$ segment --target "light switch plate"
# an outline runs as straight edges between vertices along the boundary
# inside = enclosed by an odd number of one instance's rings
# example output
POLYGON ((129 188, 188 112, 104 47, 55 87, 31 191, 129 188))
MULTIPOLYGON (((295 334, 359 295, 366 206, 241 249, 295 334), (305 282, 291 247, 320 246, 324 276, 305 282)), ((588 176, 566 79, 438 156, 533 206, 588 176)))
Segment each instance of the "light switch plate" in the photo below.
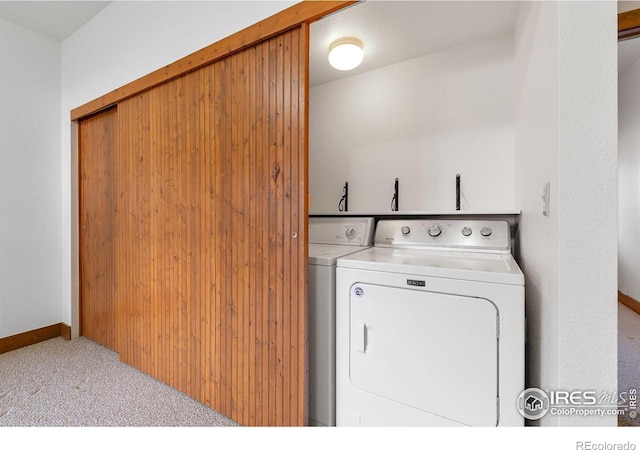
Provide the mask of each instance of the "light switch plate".
POLYGON ((543 215, 545 216, 549 216, 550 200, 550 182, 546 182, 543 187, 543 197, 542 195, 543 203, 543 215))

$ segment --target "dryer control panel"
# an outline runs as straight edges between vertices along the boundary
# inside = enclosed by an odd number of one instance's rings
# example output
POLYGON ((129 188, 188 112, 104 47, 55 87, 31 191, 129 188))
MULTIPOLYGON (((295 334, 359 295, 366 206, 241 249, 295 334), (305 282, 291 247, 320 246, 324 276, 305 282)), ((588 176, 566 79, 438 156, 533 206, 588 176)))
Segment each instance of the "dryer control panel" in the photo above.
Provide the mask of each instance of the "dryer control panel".
POLYGON ((374 223, 373 217, 361 218, 323 217, 311 217, 309 220, 309 243, 314 244, 320 244, 349 245, 367 247, 373 245, 374 223))
POLYGON ((509 224, 504 221, 442 220, 382 220, 377 223, 374 241, 374 245, 380 247, 392 247, 405 248, 477 251, 492 253, 511 253, 511 241, 509 224))

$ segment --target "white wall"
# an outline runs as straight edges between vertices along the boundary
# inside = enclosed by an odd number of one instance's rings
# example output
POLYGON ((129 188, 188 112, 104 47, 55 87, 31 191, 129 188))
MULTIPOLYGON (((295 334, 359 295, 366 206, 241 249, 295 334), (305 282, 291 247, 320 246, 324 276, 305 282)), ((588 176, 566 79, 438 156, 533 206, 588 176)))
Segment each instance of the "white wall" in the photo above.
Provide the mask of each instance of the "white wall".
POLYGON ((522 211, 519 230, 520 252, 520 265, 525 274, 526 309, 528 332, 527 387, 558 387, 558 317, 559 311, 558 284, 558 251, 557 196, 558 174, 557 161, 558 119, 557 64, 558 54, 557 11, 553 8, 546 8, 540 3, 522 5, 516 29, 516 128, 515 137, 517 181, 515 185, 516 203, 522 211), (545 182, 551 183, 551 216, 543 217, 541 196, 545 182))
MULTIPOLYGON (((621 292, 635 299, 640 301, 640 238, 638 232, 638 225, 640 221, 640 82, 640 58, 619 74, 619 126, 618 181, 619 190, 618 231, 618 287, 621 292)), ((621 52, 626 47, 640 47, 640 39, 625 40, 619 44, 621 52)))
MULTIPOLYGON (((522 210, 520 226, 521 264, 525 273, 528 328, 528 386, 545 389, 586 390, 614 393, 617 386, 616 219, 617 85, 616 63, 617 53, 617 18, 615 2, 536 2, 523 5, 516 32, 516 178, 516 203, 522 210), (543 184, 551 182, 551 206, 549 216, 543 216, 541 199, 543 184)), ((616 417, 548 416, 539 422, 546 425, 616 425, 616 417)))
POLYGON ((462 210, 513 210, 514 160, 513 109, 513 35, 507 34, 403 62, 355 76, 313 87, 310 91, 310 212, 336 212, 345 180, 349 182, 349 211, 389 211, 395 177, 399 178, 400 211, 455 211, 455 174, 461 173, 462 210))
POLYGON ((0 338, 61 322, 62 292, 60 257, 61 252, 60 141, 60 43, 0 18, 0 338))
MULTIPOLYGON (((559 160, 558 164, 559 276, 560 319, 559 334, 559 381, 566 389, 596 389, 615 393, 617 387, 617 130, 617 11, 615 2, 595 2, 560 2, 558 7, 560 36, 559 43, 559 160)), ((571 416, 559 420, 560 425, 617 425, 617 417, 585 419, 571 416)))
POLYGON ((69 113, 71 109, 77 107, 236 32, 289 7, 298 1, 238 1, 192 2, 147 1, 143 2, 113 2, 83 27, 63 42, 62 47, 62 237, 63 252, 62 269, 64 307, 63 318, 70 323, 72 315, 72 259, 71 255, 72 205, 71 174, 76 170, 72 161, 69 113))

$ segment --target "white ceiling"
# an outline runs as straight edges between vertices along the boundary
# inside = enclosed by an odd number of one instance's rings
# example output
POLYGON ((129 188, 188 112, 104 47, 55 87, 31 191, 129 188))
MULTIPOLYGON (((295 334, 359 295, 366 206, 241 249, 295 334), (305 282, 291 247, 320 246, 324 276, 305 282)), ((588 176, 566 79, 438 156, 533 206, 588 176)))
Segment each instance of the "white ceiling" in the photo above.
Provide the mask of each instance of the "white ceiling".
MULTIPOLYGON (((513 30, 519 5, 519 1, 393 1, 368 0, 336 13, 311 25, 310 61, 311 85, 320 84, 446 49, 466 42, 513 30), (349 72, 340 72, 330 67, 327 61, 328 46, 336 39, 345 36, 358 37, 364 42, 365 58, 361 67, 349 72)), ((0 17, 59 40, 63 40, 82 26, 112 2, 108 1, 12 1, 0 0, 0 17)), ((620 72, 640 58, 640 39, 634 39, 620 44, 619 65, 620 72)), ((618 2, 619 12, 640 8, 640 2, 636 1, 618 2)))
MULTIPOLYGON (((319 84, 428 54, 488 36, 509 31, 514 28, 518 5, 518 1, 393 1, 369 0, 343 10, 312 24, 310 49, 311 85, 319 84), (359 37, 364 43, 365 57, 363 64, 356 70, 348 72, 340 72, 330 67, 327 58, 329 44, 337 38, 345 36, 359 37)), ((6 19, 59 40, 63 40, 87 22, 111 2, 105 1, 2 1, 0 3, 0 16, 6 19)))
POLYGON ((108 5, 111 1, 9 1, 1 0, 0 5, 0 17, 58 40, 62 41, 82 26, 108 5))
POLYGON ((511 31, 515 28, 517 12, 520 5, 518 1, 383 1, 369 0, 333 14, 311 25, 310 64, 310 85, 315 85, 324 83, 457 46, 464 43, 511 31), (329 65, 327 59, 329 46, 336 38, 355 37, 363 41, 364 59, 360 67, 348 72, 337 71, 329 65))

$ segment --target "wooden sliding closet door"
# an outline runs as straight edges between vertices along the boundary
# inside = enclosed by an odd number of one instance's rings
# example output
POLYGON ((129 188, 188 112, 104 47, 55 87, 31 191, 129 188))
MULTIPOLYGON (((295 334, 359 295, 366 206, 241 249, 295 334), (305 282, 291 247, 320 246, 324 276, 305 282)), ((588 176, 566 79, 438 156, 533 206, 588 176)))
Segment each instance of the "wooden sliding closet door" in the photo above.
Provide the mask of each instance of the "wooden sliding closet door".
POLYGON ((118 103, 118 157, 114 163, 117 189, 116 237, 117 321, 117 348, 123 360, 199 400, 244 425, 302 425, 306 423, 306 346, 307 222, 306 211, 307 177, 306 121, 308 26, 304 25, 118 103))
POLYGON ((79 166, 80 172, 79 183, 80 199, 79 203, 80 223, 80 294, 81 334, 109 348, 115 348, 115 260, 114 247, 116 200, 115 196, 114 161, 116 149, 117 129, 117 109, 113 108, 82 120, 79 124, 79 146, 81 150, 79 157, 79 166))

